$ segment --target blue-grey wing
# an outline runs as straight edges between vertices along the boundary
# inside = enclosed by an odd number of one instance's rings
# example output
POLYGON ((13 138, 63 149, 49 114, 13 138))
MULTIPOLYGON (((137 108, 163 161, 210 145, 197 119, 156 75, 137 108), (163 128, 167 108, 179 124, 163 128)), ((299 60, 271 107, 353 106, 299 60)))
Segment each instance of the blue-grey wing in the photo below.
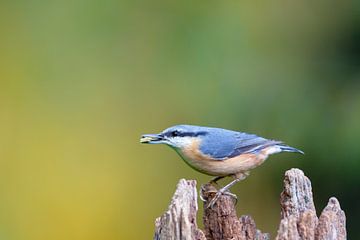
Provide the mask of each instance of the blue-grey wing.
POLYGON ((241 154, 248 153, 257 153, 264 149, 265 148, 279 144, 283 143, 282 142, 273 140, 266 139, 253 134, 240 133, 237 137, 239 139, 238 144, 235 148, 233 152, 228 156, 229 158, 237 156, 241 154))
POLYGON ((214 133, 205 137, 204 138, 201 144, 200 149, 203 153, 208 155, 217 160, 224 160, 246 153, 257 153, 263 149, 269 146, 275 145, 281 143, 281 142, 270 140, 251 134, 229 131, 224 132, 214 133))

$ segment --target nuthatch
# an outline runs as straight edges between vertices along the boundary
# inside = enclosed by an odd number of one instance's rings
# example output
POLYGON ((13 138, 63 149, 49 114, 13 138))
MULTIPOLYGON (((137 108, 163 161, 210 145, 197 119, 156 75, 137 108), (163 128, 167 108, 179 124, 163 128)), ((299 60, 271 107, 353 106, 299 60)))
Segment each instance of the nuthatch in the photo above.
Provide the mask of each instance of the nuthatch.
POLYGON ((295 152, 303 154, 301 150, 285 145, 282 141, 270 140, 251 134, 234 131, 218 128, 187 125, 177 125, 164 130, 158 134, 148 134, 141 136, 140 143, 159 144, 166 144, 174 149, 190 167, 202 173, 209 175, 216 176, 211 182, 217 183, 216 181, 227 176, 231 176, 235 179, 224 187, 219 190, 209 205, 210 207, 214 204, 221 194, 225 193, 233 196, 233 194, 227 193, 228 189, 238 182, 244 179, 249 175, 249 171, 259 166, 266 160, 269 155, 282 152, 295 152))

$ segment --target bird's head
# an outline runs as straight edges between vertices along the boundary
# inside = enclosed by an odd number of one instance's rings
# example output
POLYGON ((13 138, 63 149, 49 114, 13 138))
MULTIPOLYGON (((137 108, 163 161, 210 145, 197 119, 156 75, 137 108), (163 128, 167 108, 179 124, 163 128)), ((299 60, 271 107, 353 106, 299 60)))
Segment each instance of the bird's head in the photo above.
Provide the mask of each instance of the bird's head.
POLYGON ((165 144, 175 148, 181 149, 186 147, 193 143, 194 140, 201 140, 201 138, 208 134, 206 128, 197 126, 187 125, 177 125, 166 129, 158 134, 146 134, 141 136, 140 143, 157 144, 165 144))

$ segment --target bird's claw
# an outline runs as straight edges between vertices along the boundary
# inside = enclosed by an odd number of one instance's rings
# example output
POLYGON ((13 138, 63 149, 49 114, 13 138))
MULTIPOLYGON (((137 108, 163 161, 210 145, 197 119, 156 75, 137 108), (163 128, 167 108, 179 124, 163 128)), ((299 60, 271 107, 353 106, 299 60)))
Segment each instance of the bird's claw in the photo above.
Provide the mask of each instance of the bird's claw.
MULTIPOLYGON (((214 197, 214 199, 213 197, 209 203, 206 208, 212 208, 216 202, 220 197, 222 195, 227 195, 235 199, 235 205, 237 204, 238 200, 237 196, 234 194, 228 191, 224 191, 218 190, 220 191, 217 191, 214 197)), ((204 202, 204 200, 200 195, 200 197, 204 202)), ((215 192, 214 190, 213 192, 215 192)))
POLYGON ((199 198, 202 200, 200 201, 206 202, 206 200, 203 196, 201 192, 199 195, 199 198))

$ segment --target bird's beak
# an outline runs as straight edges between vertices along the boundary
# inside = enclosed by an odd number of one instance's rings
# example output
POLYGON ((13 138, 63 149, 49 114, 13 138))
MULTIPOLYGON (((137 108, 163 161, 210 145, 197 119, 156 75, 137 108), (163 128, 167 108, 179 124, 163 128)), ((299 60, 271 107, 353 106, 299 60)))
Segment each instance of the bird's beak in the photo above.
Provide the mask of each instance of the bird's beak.
POLYGON ((143 134, 140 140, 140 143, 148 143, 152 144, 159 143, 163 143, 164 137, 159 134, 145 134, 144 136, 143 134))

